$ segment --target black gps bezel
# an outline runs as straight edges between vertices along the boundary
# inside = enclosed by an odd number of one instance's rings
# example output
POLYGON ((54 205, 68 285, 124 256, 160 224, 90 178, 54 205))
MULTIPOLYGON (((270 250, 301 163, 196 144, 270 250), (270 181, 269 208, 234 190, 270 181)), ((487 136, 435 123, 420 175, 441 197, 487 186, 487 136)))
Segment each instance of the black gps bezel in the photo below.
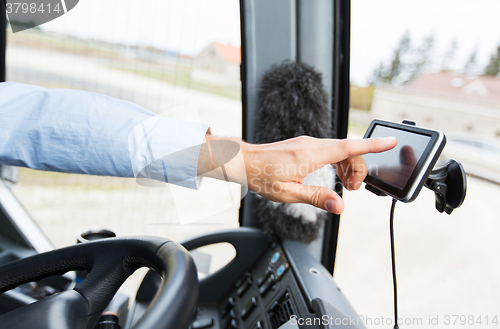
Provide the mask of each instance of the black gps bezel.
POLYGON ((396 199, 405 202, 412 202, 417 196, 420 191, 438 159, 446 143, 446 139, 443 133, 436 130, 427 129, 407 124, 403 124, 376 119, 372 121, 363 138, 369 138, 377 126, 381 126, 430 137, 429 141, 406 184, 402 189, 396 186, 369 174, 365 178, 364 182, 380 192, 390 195, 396 199), (421 179, 415 189, 412 189, 417 178, 421 179), (430 156, 432 158, 429 163, 430 156), (420 174, 424 171, 423 175, 420 174))

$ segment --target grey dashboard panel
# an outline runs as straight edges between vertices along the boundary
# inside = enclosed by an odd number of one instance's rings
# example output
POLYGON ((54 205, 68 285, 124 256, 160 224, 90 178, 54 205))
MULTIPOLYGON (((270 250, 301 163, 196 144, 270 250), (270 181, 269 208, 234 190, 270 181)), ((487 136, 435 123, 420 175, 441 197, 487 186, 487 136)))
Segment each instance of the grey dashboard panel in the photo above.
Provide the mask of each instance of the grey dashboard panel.
MULTIPOLYGON (((291 312, 288 316, 293 314, 302 318, 317 319, 324 315, 355 320, 356 326, 339 328, 365 328, 355 311, 333 280, 332 275, 309 252, 302 244, 296 241, 269 242, 260 229, 240 228, 215 233, 187 241, 183 244, 189 251, 212 243, 228 242, 234 245, 237 251, 236 257, 223 268, 200 282, 200 299, 198 307, 201 310, 195 321, 213 323, 213 328, 232 328, 229 322, 235 319, 237 328, 279 328, 284 321, 277 323, 273 319, 277 305, 281 304, 285 295, 289 299, 291 312), (254 311, 246 318, 242 316, 249 304, 254 311), (284 272, 277 271, 283 266, 284 272), (227 315, 234 311, 232 316, 227 315)), ((312 326, 309 328, 324 328, 320 326, 312 326)))
POLYGON ((0 224, 2 228, 0 232, 0 236, 7 238, 26 248, 32 249, 39 253, 52 250, 53 246, 33 220, 3 180, 0 178, 0 224))
MULTIPOLYGON (((283 246, 291 265, 291 268, 297 272, 295 274, 306 300, 311 303, 318 298, 326 302, 348 317, 357 319, 358 315, 338 286, 334 282, 331 274, 316 260, 309 253, 300 242, 288 240, 282 242, 283 246)), ((357 325, 360 328, 366 328, 362 322, 357 325)))
POLYGON ((33 303, 5 314, 1 316, 0 328, 19 329, 31 328, 50 329, 86 329, 88 306, 87 301, 77 291, 71 290, 63 292, 56 296, 50 296, 36 303, 33 303), (54 310, 57 310, 57 314, 50 316, 42 316, 47 314, 54 313, 54 310), (67 316, 72 313, 75 316, 67 316))

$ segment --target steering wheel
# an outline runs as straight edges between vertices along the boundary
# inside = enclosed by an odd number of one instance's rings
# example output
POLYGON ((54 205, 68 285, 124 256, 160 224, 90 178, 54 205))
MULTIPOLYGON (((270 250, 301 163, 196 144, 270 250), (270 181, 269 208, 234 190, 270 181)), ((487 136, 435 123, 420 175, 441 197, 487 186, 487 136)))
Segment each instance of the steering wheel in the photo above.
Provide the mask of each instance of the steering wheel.
POLYGON ((73 270, 87 270, 87 277, 71 290, 54 295, 29 305, 22 307, 0 316, 0 328, 19 329, 93 329, 98 319, 121 285, 134 271, 141 267, 146 266, 153 269, 162 276, 163 281, 158 292, 144 316, 136 323, 133 329, 179 329, 188 327, 198 296, 198 283, 195 265, 188 251, 178 244, 161 238, 149 237, 125 237, 100 240, 76 245, 36 255, 13 262, 0 267, 0 294, 21 284, 37 280, 52 275, 61 274, 73 270))

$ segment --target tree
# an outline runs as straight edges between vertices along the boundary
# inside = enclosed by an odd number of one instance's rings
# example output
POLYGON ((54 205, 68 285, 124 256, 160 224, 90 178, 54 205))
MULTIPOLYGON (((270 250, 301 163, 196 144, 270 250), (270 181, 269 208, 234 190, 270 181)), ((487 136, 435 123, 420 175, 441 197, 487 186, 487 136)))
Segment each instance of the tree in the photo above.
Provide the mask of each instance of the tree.
POLYGON ((382 62, 379 66, 374 72, 371 83, 374 85, 380 83, 391 83, 400 75, 404 68, 402 60, 410 49, 411 42, 410 35, 408 31, 406 31, 400 41, 394 52, 393 58, 390 65, 386 68, 382 62))
POLYGON ((378 67, 373 71, 372 76, 368 81, 371 86, 374 86, 381 82, 381 81, 386 75, 385 71, 385 67, 383 63, 380 63, 378 67))
POLYGON ((455 60, 456 54, 458 47, 458 39, 454 38, 451 43, 449 48, 446 52, 443 58, 443 61, 441 65, 441 70, 443 71, 447 71, 451 70, 453 61, 455 60))
POLYGON ((391 63, 386 67, 383 62, 375 69, 370 80, 370 85, 375 85, 379 83, 389 83, 395 85, 403 85, 408 83, 421 73, 430 62, 431 54, 434 43, 434 39, 433 35, 425 37, 420 47, 412 47, 410 35, 408 31, 406 31, 400 41, 393 53, 391 63))
POLYGON ((434 43, 434 35, 430 35, 425 37, 420 48, 417 48, 412 51, 413 56, 412 57, 408 64, 408 77, 403 81, 404 85, 411 81, 415 78, 430 64, 431 60, 431 54, 433 49, 434 43))
POLYGON ((406 31, 401 40, 398 46, 395 50, 393 59, 389 68, 389 72, 386 76, 382 77, 382 82, 392 82, 403 72, 405 68, 404 59, 411 48, 411 42, 410 35, 408 31, 406 31))
POLYGON ((473 75, 477 74, 477 57, 478 49, 476 46, 476 48, 471 54, 468 58, 465 64, 463 72, 467 75, 473 75))
POLYGON ((496 50, 496 54, 492 54, 490 58, 490 60, 488 64, 484 70, 483 75, 490 76, 495 76, 499 75, 500 71, 500 45, 498 45, 496 50))

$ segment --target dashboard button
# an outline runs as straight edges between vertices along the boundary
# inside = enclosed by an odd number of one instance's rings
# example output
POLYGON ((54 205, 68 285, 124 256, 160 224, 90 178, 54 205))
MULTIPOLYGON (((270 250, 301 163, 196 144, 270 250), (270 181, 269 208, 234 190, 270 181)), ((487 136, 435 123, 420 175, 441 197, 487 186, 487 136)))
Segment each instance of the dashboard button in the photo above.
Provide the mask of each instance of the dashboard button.
POLYGON ((254 308, 257 306, 257 299, 254 297, 252 297, 250 301, 245 305, 240 314, 242 319, 246 319, 254 308))
POLYGON ((276 271, 276 276, 277 274, 278 278, 282 276, 283 272, 284 273, 287 268, 285 264, 281 264, 276 271))
POLYGON ((251 328, 254 329, 263 329, 264 327, 261 321, 259 321, 251 328))
POLYGON ((261 296, 263 296, 267 293, 274 283, 275 282, 275 278, 274 275, 271 274, 268 278, 262 285, 259 289, 259 292, 261 296))
POLYGON ((231 311, 235 304, 235 302, 233 298, 231 297, 230 296, 225 304, 222 308, 221 313, 222 317, 225 317, 231 311))
POLYGON ((203 329, 212 327, 214 323, 214 320, 211 318, 202 318, 204 319, 197 320, 192 323, 192 329, 203 329))
POLYGON ((227 329, 236 329, 238 328, 237 321, 235 319, 231 319, 228 323, 226 327, 224 328, 227 329))
POLYGON ((272 271, 270 267, 268 267, 262 276, 258 278, 257 283, 258 286, 260 287, 265 281, 271 272, 272 271))
POLYGON ((245 280, 240 286, 237 290, 237 293, 240 298, 251 285, 253 282, 251 278, 247 276, 245 280))
POLYGON ((273 255, 271 259, 271 263, 274 264, 280 259, 280 255, 281 256, 279 251, 276 251, 273 255))
POLYGON ((243 277, 238 280, 235 284, 235 287, 238 288, 250 277, 251 279, 251 274, 248 272, 246 272, 243 277))

